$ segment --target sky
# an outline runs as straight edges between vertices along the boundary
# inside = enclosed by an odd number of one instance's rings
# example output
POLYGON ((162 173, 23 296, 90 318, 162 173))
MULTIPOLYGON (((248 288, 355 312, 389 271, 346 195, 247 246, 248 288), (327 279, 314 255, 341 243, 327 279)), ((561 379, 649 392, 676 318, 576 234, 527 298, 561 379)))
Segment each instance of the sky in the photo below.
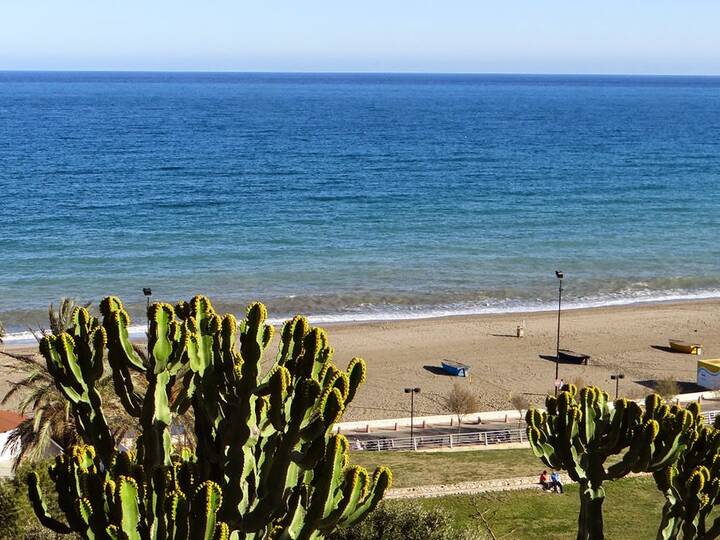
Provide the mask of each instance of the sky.
POLYGON ((720 76, 720 0, 607 0, 590 2, 581 0, 352 0, 122 0, 0 0, 0 70, 282 71, 355 72, 708 74, 720 76))

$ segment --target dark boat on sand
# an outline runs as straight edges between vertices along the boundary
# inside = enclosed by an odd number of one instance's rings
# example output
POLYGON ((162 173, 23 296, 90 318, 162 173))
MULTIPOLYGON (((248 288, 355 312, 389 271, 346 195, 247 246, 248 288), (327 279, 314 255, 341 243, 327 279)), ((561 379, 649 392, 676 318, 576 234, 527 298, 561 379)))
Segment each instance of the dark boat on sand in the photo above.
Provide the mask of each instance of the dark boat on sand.
POLYGON ((588 355, 565 349, 560 349, 558 352, 558 359, 560 362, 587 365, 591 357, 588 355))

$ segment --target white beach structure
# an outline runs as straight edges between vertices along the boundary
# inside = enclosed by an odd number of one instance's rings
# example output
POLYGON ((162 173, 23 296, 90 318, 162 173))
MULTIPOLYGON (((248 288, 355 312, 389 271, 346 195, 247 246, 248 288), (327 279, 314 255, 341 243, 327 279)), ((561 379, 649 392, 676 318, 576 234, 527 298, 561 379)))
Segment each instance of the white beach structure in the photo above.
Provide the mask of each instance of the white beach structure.
POLYGON ((23 416, 15 412, 2 410, 0 413, 0 477, 7 477, 13 475, 12 466, 15 454, 5 449, 8 438, 14 429, 24 420, 23 416))

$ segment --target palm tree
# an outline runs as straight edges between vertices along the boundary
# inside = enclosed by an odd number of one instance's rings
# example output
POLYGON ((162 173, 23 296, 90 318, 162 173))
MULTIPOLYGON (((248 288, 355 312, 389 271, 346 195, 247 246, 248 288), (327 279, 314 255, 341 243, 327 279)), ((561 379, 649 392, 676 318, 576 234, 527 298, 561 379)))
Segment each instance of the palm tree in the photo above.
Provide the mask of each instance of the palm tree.
POLYGON ((11 379, 19 379, 13 383, 1 402, 3 406, 13 398, 20 398, 15 408, 24 416, 31 412, 34 417, 25 419, 9 436, 4 448, 16 453, 14 469, 24 460, 37 461, 46 457, 53 446, 63 448, 78 442, 74 422, 67 403, 57 389, 44 361, 33 355, 18 355, 6 352, 2 353, 13 360, 1 367, 7 371, 11 379))
POLYGON ((68 329, 72 326, 72 317, 75 311, 79 307, 88 308, 92 305, 90 301, 81 306, 74 298, 68 297, 62 297, 56 310, 53 303, 50 304, 48 310, 48 318, 49 328, 45 328, 41 326, 36 330, 31 328, 30 330, 33 334, 38 342, 46 335, 59 335, 68 329))

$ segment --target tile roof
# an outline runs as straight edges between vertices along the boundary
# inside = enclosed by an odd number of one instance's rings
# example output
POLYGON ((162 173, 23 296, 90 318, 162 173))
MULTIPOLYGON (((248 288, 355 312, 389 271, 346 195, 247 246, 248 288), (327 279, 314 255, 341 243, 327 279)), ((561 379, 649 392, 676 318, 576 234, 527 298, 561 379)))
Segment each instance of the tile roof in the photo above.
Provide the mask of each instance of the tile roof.
POLYGON ((25 418, 25 417, 21 415, 14 411, 4 410, 0 410, 0 433, 12 430, 16 428, 25 418))

